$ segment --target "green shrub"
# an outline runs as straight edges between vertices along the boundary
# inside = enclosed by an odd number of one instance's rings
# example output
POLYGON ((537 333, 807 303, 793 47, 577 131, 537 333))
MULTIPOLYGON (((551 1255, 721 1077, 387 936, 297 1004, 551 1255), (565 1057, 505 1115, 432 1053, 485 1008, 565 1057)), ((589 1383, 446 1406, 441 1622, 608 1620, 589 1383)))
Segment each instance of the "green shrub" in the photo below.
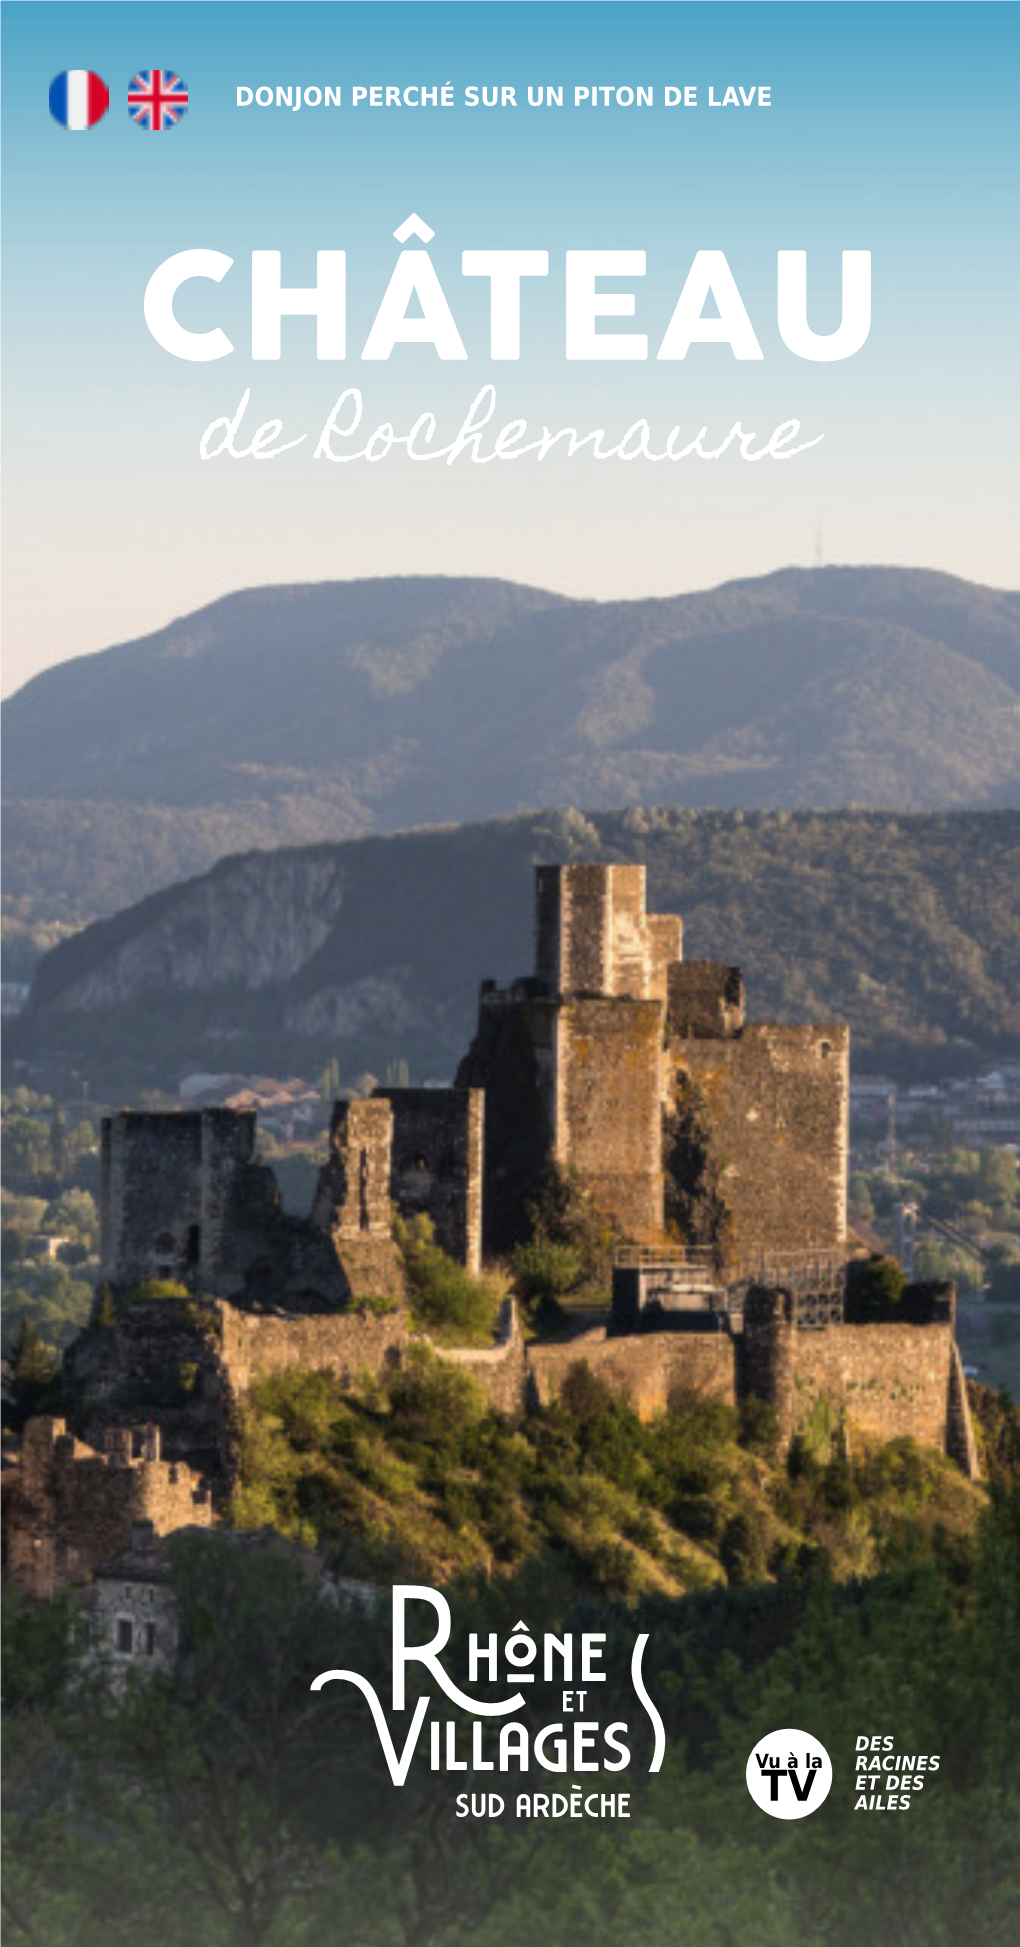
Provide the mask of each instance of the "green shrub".
POLYGON ((618 1240, 594 1207, 578 1176, 569 1168, 550 1165, 540 1195, 529 1209, 533 1243, 563 1248, 571 1258, 546 1258, 547 1268, 559 1267, 558 1274, 563 1275, 571 1259, 577 1264, 577 1278, 558 1295, 582 1288, 607 1289, 611 1281, 613 1248, 618 1240))
POLYGON ((485 1414, 484 1402, 468 1375, 420 1347, 415 1349, 388 1382, 392 1437, 402 1454, 427 1452, 445 1465, 459 1458, 464 1436, 485 1414))
POLYGON ((576 1243, 561 1241, 543 1235, 517 1247, 512 1255, 511 1263, 516 1291, 523 1304, 536 1309, 553 1304, 580 1289, 584 1283, 585 1261, 581 1247, 576 1243))
POLYGON ((444 1343, 487 1344, 493 1339, 500 1300, 491 1285, 475 1277, 450 1257, 434 1242, 429 1221, 420 1217, 409 1223, 396 1219, 395 1232, 411 1290, 411 1306, 414 1323, 444 1343))
POLYGON ((848 1270, 845 1315, 848 1323, 891 1322, 901 1317, 907 1281, 898 1263, 894 1259, 875 1255, 863 1262, 849 1265, 848 1270))
POLYGON ((791 1440, 787 1457, 787 1470, 790 1480, 802 1480, 813 1485, 820 1480, 823 1468, 811 1438, 803 1432, 798 1432, 791 1440))
POLYGON ((30 1320, 22 1319, 12 1344, 4 1376, 4 1421, 14 1429, 20 1431, 28 1419, 35 1415, 58 1410, 61 1402, 60 1362, 53 1348, 45 1342, 30 1320))
POLYGON ((358 1312, 373 1316, 386 1316, 398 1309, 397 1299, 387 1295, 363 1295, 357 1299, 354 1309, 358 1312))
POLYGON ((736 1458, 737 1411, 732 1405, 678 1389, 670 1396, 668 1413, 653 1427, 655 1469, 671 1495, 716 1495, 732 1474, 736 1458))

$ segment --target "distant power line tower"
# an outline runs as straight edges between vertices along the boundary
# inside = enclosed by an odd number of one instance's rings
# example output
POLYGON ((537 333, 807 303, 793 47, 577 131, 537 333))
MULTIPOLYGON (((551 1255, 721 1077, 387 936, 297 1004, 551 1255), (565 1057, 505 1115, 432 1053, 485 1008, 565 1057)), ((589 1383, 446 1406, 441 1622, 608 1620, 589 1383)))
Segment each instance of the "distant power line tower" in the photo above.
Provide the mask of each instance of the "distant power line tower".
POLYGON ((823 534, 823 526, 820 519, 816 525, 815 535, 814 566, 819 569, 823 567, 824 563, 823 534))

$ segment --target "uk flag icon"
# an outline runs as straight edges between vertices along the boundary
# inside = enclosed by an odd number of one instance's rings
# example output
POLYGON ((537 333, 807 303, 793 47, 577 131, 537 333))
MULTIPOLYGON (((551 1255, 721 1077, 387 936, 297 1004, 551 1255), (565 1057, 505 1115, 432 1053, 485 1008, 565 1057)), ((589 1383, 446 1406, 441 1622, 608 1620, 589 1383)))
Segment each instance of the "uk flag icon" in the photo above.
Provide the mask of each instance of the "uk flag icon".
POLYGON ((187 88, 179 75, 173 70, 152 69, 139 71, 130 82, 128 90, 128 107, 131 118, 140 127, 157 132, 174 126, 187 111, 189 98, 187 88))

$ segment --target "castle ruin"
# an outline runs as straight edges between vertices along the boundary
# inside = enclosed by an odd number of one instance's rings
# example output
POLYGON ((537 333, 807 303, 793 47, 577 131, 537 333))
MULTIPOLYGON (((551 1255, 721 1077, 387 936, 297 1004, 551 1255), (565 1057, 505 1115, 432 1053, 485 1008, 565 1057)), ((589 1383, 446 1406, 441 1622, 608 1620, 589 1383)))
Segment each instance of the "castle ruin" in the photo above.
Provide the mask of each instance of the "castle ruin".
POLYGON ((20 1464, 5 1496, 4 1522, 7 1570, 16 1583, 37 1599, 49 1599, 67 1585, 88 1580, 95 1569, 127 1546, 134 1528, 144 1522, 159 1536, 186 1526, 212 1526, 214 1513, 208 1485, 188 1466, 162 1457, 160 1427, 151 1423, 107 1430, 99 1451, 71 1435, 62 1419, 44 1415, 29 1421, 22 1440, 20 1464))
POLYGON ((550 1168, 566 1174, 617 1238, 653 1250, 670 1242, 707 1251, 721 1279, 750 1262, 845 1256, 849 1036, 845 1025, 787 1026, 746 1022, 740 970, 714 962, 683 960, 681 919, 645 913, 645 868, 631 865, 538 866, 534 972, 504 990, 483 984, 476 1035, 451 1088, 383 1089, 373 1099, 336 1104, 328 1157, 308 1221, 284 1214, 271 1170, 255 1159, 255 1115, 221 1110, 114 1116, 103 1131, 102 1277, 116 1291, 166 1279, 252 1309, 336 1310, 369 1296, 403 1295, 399 1264, 391 1239, 391 1204, 405 1216, 428 1215, 443 1248, 473 1271, 525 1238, 550 1168))
POLYGON ((290 1367, 331 1370, 346 1385, 400 1362, 415 1339, 391 1213, 429 1216, 442 1249, 472 1272, 526 1240, 549 1176, 565 1179, 617 1242, 612 1318, 556 1343, 526 1343, 513 1327, 489 1350, 433 1349, 471 1374, 497 1409, 515 1415, 553 1397, 579 1359, 643 1414, 660 1413, 676 1393, 697 1392, 735 1403, 753 1394, 771 1405, 787 1441, 823 1402, 851 1439, 913 1436, 978 1472, 950 1286, 915 1289, 912 1309, 894 1323, 848 1324, 844 1315, 849 1035, 844 1024, 789 1026, 746 1021, 741 972, 725 963, 683 960, 681 919, 647 914, 643 866, 562 865, 537 867, 534 971, 505 989, 483 983, 476 1034, 451 1087, 387 1089, 335 1105, 326 1160, 307 1219, 285 1213, 272 1170, 258 1160, 253 1112, 120 1113, 103 1124, 102 1303, 64 1359, 75 1440, 56 1422, 36 1422, 26 1437, 14 1543, 20 1573, 37 1589, 56 1587, 127 1545, 132 1521, 152 1518, 158 1531, 211 1517, 203 1479, 220 1495, 231 1479, 231 1429, 238 1404, 257 1375, 290 1367))

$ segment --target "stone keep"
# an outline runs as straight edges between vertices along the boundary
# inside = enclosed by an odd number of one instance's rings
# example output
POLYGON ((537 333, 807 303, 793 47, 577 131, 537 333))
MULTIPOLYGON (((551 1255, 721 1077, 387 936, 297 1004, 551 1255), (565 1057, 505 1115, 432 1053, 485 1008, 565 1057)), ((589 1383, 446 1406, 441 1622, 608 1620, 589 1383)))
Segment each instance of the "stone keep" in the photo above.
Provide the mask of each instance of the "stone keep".
POLYGON ((535 974, 502 991, 489 982, 482 989, 477 1035, 457 1080, 485 1092, 483 1226, 486 1252, 503 1252, 527 1233, 528 1211, 551 1164, 571 1174, 618 1235, 653 1248, 666 1235, 713 1249, 722 1267, 758 1254, 841 1251, 845 1242, 849 1031, 844 1026, 796 1027, 746 1023, 740 970, 717 962, 683 962, 680 918, 646 914, 645 868, 631 865, 542 866, 536 870, 535 974))

